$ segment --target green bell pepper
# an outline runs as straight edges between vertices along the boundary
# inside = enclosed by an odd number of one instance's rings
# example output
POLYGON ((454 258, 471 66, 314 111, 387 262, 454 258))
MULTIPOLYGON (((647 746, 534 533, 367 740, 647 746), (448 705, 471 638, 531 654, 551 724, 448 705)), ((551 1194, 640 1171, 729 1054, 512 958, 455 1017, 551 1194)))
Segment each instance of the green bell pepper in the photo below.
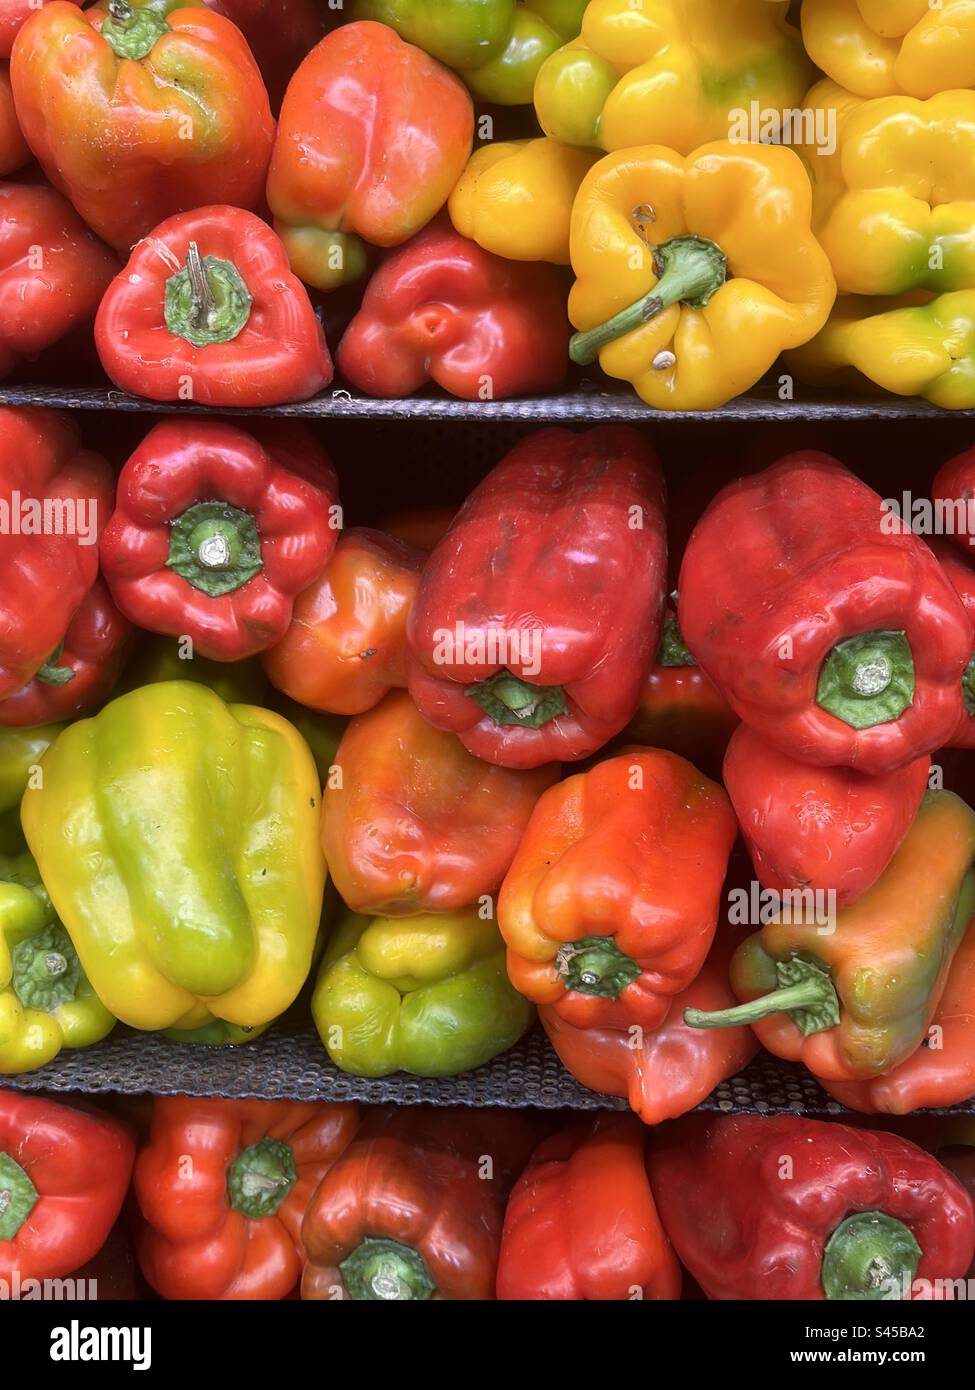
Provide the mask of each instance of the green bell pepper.
POLYGON ((531 1024, 535 1010, 509 983, 505 965, 505 946, 494 921, 481 919, 474 908, 459 912, 390 919, 350 915, 341 924, 327 945, 311 1002, 315 1024, 332 1061, 343 1070, 356 1075, 378 1077, 400 1070, 423 1076, 454 1075, 478 1067, 512 1046, 531 1024))

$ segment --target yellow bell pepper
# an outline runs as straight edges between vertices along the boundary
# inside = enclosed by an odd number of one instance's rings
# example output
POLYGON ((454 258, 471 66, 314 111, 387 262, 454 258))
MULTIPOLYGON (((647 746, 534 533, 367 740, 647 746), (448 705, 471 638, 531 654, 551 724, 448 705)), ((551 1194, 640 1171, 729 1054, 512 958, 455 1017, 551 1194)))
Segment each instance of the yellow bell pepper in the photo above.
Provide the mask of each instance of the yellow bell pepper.
POLYGON ((975 87, 975 3, 971 0, 803 0, 801 19, 803 41, 811 58, 827 75, 842 86, 864 98, 904 94, 924 99, 948 90, 975 87))
POLYGON ((613 151, 655 142, 687 154, 703 143, 731 136, 741 113, 753 109, 782 111, 797 106, 811 79, 812 68, 803 51, 798 31, 787 23, 788 4, 754 0, 592 0, 584 15, 581 35, 546 60, 535 82, 535 110, 544 133, 564 143, 613 151))
POLYGON ((975 288, 975 91, 951 91, 923 101, 911 97, 895 96, 864 102, 827 80, 816 85, 805 100, 810 110, 827 113, 835 124, 836 146, 834 154, 824 157, 811 145, 800 148, 814 179, 813 229, 829 255, 841 294, 896 296, 920 288, 936 293, 975 288))
POLYGON ((572 209, 580 184, 599 156, 544 139, 489 143, 476 150, 449 199, 449 211, 455 229, 488 251, 514 261, 547 261, 560 265, 569 264, 569 234, 572 209))
POLYGON ((250 1029, 272 1021, 292 1003, 310 971, 321 913, 326 868, 319 842, 320 784, 312 754, 298 732, 277 714, 255 706, 227 704, 199 682, 174 681, 148 685, 114 700, 95 717, 70 725, 41 760, 42 787, 26 791, 21 810, 24 831, 48 892, 98 996, 121 1019, 135 1028, 197 1030, 216 1018, 250 1029))
POLYGON ((84 973, 68 934, 58 921, 31 856, 23 853, 14 857, 0 856, 0 1075, 19 1074, 47 1064, 64 1048, 81 1048, 106 1038, 116 1021, 96 995, 84 973))
POLYGON ((631 382, 645 403, 662 410, 704 410, 718 407, 755 384, 784 350, 804 343, 823 327, 835 298, 835 282, 824 251, 811 232, 811 186, 801 159, 787 147, 718 142, 706 146, 686 158, 654 145, 607 156, 587 175, 574 206, 571 235, 572 265, 577 278, 568 304, 571 321, 580 331, 572 341, 571 356, 580 365, 598 360, 607 375, 631 382))
POLYGON ((945 409, 975 409, 975 289, 944 294, 933 298, 917 295, 894 299, 852 296, 841 298, 823 331, 787 359, 787 364, 800 380, 816 385, 837 382, 862 385, 863 377, 888 391, 901 396, 920 396, 945 409))

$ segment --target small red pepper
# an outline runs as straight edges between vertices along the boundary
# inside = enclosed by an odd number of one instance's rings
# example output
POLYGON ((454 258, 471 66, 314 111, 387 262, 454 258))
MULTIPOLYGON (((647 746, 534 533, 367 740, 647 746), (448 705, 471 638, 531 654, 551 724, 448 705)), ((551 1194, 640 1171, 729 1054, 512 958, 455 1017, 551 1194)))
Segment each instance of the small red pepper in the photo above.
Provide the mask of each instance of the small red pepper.
POLYGON ((881 1300, 946 1296, 934 1283, 965 1276, 975 1251, 975 1208, 959 1181, 931 1156, 899 1136, 794 1116, 687 1116, 665 1129, 650 1151, 649 1164, 654 1195, 666 1231, 680 1259, 710 1299, 770 1301, 881 1300))
POLYGON ((132 631, 129 623, 115 607, 103 580, 99 579, 82 601, 72 618, 61 646, 30 682, 0 703, 0 727, 25 727, 73 719, 96 708, 111 692, 119 678, 132 631))
POLYGON ((65 198, 44 184, 1 183, 0 188, 0 378, 7 375, 25 360, 32 360, 77 327, 91 324, 106 288, 118 270, 118 259, 94 236, 65 198))
POLYGON ((337 355, 338 371, 355 387, 374 398, 406 397, 432 381, 457 398, 469 400, 492 400, 557 388, 568 366, 568 324, 562 283, 554 266, 506 261, 456 233, 448 222, 438 220, 388 257, 369 283, 361 308, 344 334, 337 355))
POLYGON ((544 430, 519 443, 468 498, 425 568, 408 626, 410 692, 424 717, 437 727, 455 732, 471 753, 493 763, 521 769, 587 757, 621 731, 633 715, 659 640, 666 572, 665 489, 657 456, 641 433, 626 427, 605 427, 579 435, 563 429, 544 430))
POLYGON ((724 761, 724 780, 760 882, 769 889, 835 892, 835 907, 845 907, 860 898, 881 876, 912 825, 929 781, 930 757, 923 756, 891 772, 868 776, 852 769, 813 767, 797 761, 764 741, 745 724, 731 738, 724 761))
POLYGON ((283 246, 272 230, 256 215, 238 208, 213 205, 167 219, 135 246, 127 265, 108 287, 94 323, 96 344, 104 370, 120 388, 160 401, 194 401, 204 405, 258 407, 306 400, 331 382, 332 366, 323 331, 302 283, 291 273, 283 246))
POLYGON ((817 766, 849 766, 870 774, 892 771, 941 746, 951 735, 961 715, 961 678, 971 655, 971 625, 957 596, 928 547, 883 505, 881 497, 825 454, 795 454, 769 470, 729 485, 709 506, 690 539, 680 574, 679 618, 688 647, 745 723, 790 756, 817 766))
POLYGON ((24 1281, 56 1278, 71 1274, 95 1256, 108 1237, 118 1215, 129 1184, 134 1154, 133 1139, 121 1124, 98 1111, 76 1109, 42 1097, 0 1090, 0 1277, 8 1287, 19 1280, 21 1297, 39 1295, 24 1287, 24 1281))
POLYGON ((102 571, 122 612, 145 630, 175 637, 190 636, 199 654, 220 661, 240 661, 272 645, 288 630, 295 596, 318 579, 336 544, 337 479, 329 460, 306 428, 282 421, 256 428, 257 437, 227 423, 191 420, 168 420, 154 427, 121 470, 115 512, 101 540, 102 571))
POLYGON ((498 1300, 679 1300, 682 1282, 681 1269, 661 1225, 645 1166, 646 1130, 633 1116, 604 1116, 592 1124, 580 1120, 541 1143, 511 1194, 505 1217, 497 1279, 498 1300))

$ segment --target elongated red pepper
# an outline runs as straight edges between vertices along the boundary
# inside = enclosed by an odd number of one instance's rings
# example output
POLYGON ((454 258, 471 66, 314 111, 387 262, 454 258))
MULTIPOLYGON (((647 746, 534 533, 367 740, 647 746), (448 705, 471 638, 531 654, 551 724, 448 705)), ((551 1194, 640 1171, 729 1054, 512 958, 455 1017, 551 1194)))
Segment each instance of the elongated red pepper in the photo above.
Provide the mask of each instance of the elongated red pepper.
POLYGON ((346 330, 337 355, 338 370, 351 384, 372 397, 406 397, 432 381, 453 395, 468 400, 489 400, 554 389, 564 377, 568 363, 568 325, 561 279, 553 266, 506 261, 456 233, 446 220, 439 220, 389 256, 371 280, 360 311, 346 330))
POLYGON ((408 622, 409 688, 422 714, 437 727, 455 732, 472 754, 503 766, 525 768, 586 757, 623 729, 634 712, 659 640, 666 572, 665 491, 657 458, 642 434, 625 427, 607 427, 579 435, 558 429, 546 430, 519 443, 472 493, 429 560, 408 622))
POLYGON ((681 1294, 682 1272, 660 1223, 645 1165, 646 1130, 634 1117, 606 1116, 595 1123, 579 1121, 541 1143, 511 1194, 505 1217, 497 1277, 498 1300, 677 1300, 681 1294))
POLYGON ((102 1113, 78 1110, 47 1099, 10 1091, 0 1091, 0 1276, 9 1288, 12 1281, 20 1281, 20 1296, 39 1296, 24 1287, 24 1281, 60 1277, 74 1272, 97 1253, 112 1229, 127 1190, 134 1157, 134 1144, 126 1128, 102 1113))
POLYGON ((746 725, 741 725, 730 741, 724 761, 724 780, 761 884, 778 892, 796 889, 835 894, 835 907, 844 907, 860 898, 880 877, 912 825, 928 783, 930 757, 923 756, 891 772, 869 776, 848 768, 821 768, 798 762, 763 740, 746 725))
POLYGON ((213 205, 167 219, 135 246, 127 266, 108 287, 95 322, 96 347, 106 372, 120 388, 160 401, 192 401, 215 406, 264 406, 306 400, 331 382, 332 366, 324 335, 304 287, 290 272, 283 245, 262 219, 238 208, 213 205))
POLYGON ((283 422, 255 427, 257 436, 219 422, 170 420, 154 427, 123 468, 119 479, 116 510, 102 538, 101 561, 104 575, 121 610, 143 629, 170 636, 191 637, 198 653, 214 660, 239 661, 260 652, 281 638, 290 624, 294 597, 318 579, 337 542, 337 479, 329 460, 306 428, 283 422))
POLYGON ((793 1116, 687 1116, 666 1130, 650 1150, 649 1165, 655 1199, 666 1231, 680 1259, 711 1300, 885 1300, 946 1296, 934 1283, 964 1276, 975 1251, 975 1207, 959 1181, 932 1157, 901 1137, 793 1116))
POLYGON ((82 601, 72 618, 60 647, 31 681, 0 703, 0 727, 25 727, 71 719, 95 709, 111 692, 119 678, 132 632, 131 626, 114 605, 104 581, 99 579, 82 601))
POLYGON ((20 689, 44 667, 64 639, 71 620, 94 583, 98 572, 98 536, 113 507, 115 478, 105 460, 81 449, 78 429, 69 416, 49 410, 0 409, 0 523, 0 572, 4 577, 0 611, 0 700, 20 689))
POLYGON ((869 774, 892 771, 941 746, 951 735, 961 715, 961 677, 971 655, 971 627, 961 603, 930 551, 869 487, 826 455, 795 454, 767 471, 731 484, 712 502, 690 539, 680 574, 679 618, 686 644, 741 718, 765 739, 793 757, 818 766, 848 766, 869 774))

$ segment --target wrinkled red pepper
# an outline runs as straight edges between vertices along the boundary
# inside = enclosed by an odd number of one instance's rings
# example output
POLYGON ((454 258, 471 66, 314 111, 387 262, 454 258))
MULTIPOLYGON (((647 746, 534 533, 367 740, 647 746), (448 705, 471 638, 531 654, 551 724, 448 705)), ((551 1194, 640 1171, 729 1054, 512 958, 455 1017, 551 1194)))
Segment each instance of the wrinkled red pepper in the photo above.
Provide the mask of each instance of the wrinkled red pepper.
POLYGON ((385 260, 368 285, 361 309, 346 331, 337 353, 338 370, 351 384, 369 396, 384 398, 406 397, 432 381, 453 395, 465 400, 492 400, 556 388, 567 371, 568 330, 564 293, 554 266, 511 262, 491 254, 454 231, 448 222, 438 220, 385 260))
POLYGON ((114 477, 108 465, 101 457, 81 449, 79 431, 68 415, 41 409, 0 409, 0 521, 0 572, 5 576, 0 606, 0 700, 16 692, 44 668, 63 641, 73 617, 96 580, 98 569, 98 536, 111 511, 114 499, 114 477))
POLYGON ((167 219, 135 246, 126 268, 110 283, 95 320, 96 347, 106 372, 120 388, 160 401, 194 401, 204 405, 257 407, 306 400, 331 382, 332 366, 324 334, 303 285, 291 273, 282 243, 260 218, 239 208, 213 205, 167 219))
POLYGON ((845 907, 860 898, 883 873, 913 822, 928 783, 930 760, 927 754, 891 772, 868 776, 853 769, 812 767, 797 761, 766 742, 744 724, 732 736, 724 761, 724 780, 759 880, 767 888, 780 891, 799 889, 835 893, 835 907, 845 907))
POLYGON ((287 632, 295 597, 319 578, 337 542, 337 478, 327 457, 304 426, 282 422, 252 426, 253 434, 223 422, 169 419, 154 427, 124 466, 119 479, 116 509, 101 541, 101 567, 119 609, 144 630, 193 640, 195 653, 218 661, 240 661, 269 647, 287 632))
POLYGON ((127 652, 132 628, 113 603, 103 580, 99 579, 82 601, 72 618, 60 648, 31 681, 0 703, 0 727, 24 727, 69 720, 95 709, 110 693, 118 680, 127 652))
POLYGON ((688 647, 745 723, 789 755, 818 766, 849 766, 870 774, 892 771, 937 748, 951 736, 961 714, 961 677, 971 655, 971 626, 958 597, 926 545, 884 507, 881 498, 846 469, 823 454, 795 454, 769 470, 729 485, 709 506, 690 539, 680 574, 679 619, 688 647))
POLYGON ((664 1233, 649 1184, 645 1160, 647 1130, 632 1116, 601 1116, 595 1124, 579 1120, 541 1143, 512 1192, 506 1211, 497 1277, 498 1300, 676 1300, 681 1297, 681 1268, 664 1233))
POLYGON ((561 429, 544 430, 519 443, 471 494, 428 562, 411 614, 408 630, 410 691, 423 716, 437 727, 454 732, 474 755, 507 767, 526 768, 587 757, 623 729, 633 714, 659 641, 666 573, 665 488, 656 455, 641 433, 626 427, 605 427, 580 435, 561 429))
POLYGON ((69 1275, 95 1256, 111 1231, 127 1191, 134 1158, 134 1143, 123 1125, 94 1110, 79 1110, 41 1097, 0 1090, 0 1277, 8 1284, 19 1279, 22 1296, 39 1296, 22 1286, 25 1280, 41 1280, 69 1275))
POLYGON ((850 1299, 870 1301, 926 1296, 916 1281, 950 1280, 964 1276, 975 1252, 975 1207, 959 1181, 927 1153, 898 1136, 794 1116, 698 1115, 685 1117, 666 1129, 650 1151, 649 1164, 654 1194, 664 1227, 682 1262, 711 1299, 773 1301, 850 1299))

